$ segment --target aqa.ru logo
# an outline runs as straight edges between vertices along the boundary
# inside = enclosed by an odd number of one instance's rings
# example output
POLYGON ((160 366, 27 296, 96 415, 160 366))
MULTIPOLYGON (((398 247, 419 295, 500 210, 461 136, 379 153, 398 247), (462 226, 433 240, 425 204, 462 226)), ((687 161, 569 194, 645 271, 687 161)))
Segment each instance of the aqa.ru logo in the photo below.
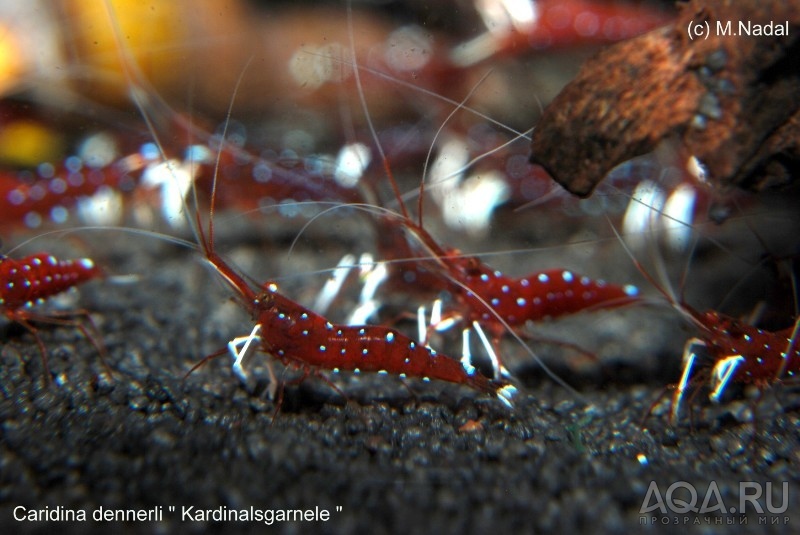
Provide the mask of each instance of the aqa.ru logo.
POLYGON ((693 485, 684 481, 679 481, 671 484, 663 496, 655 480, 651 482, 641 507, 639 513, 644 514, 657 510, 666 515, 669 512, 676 514, 696 513, 705 514, 716 512, 724 514, 747 514, 747 504, 750 504, 754 513, 765 514, 765 508, 760 501, 763 495, 767 513, 776 514, 784 513, 788 508, 788 481, 782 482, 781 504, 777 508, 773 502, 773 484, 767 481, 763 488, 761 483, 753 482, 740 482, 737 506, 727 507, 715 481, 711 481, 699 508, 697 506, 699 499, 699 494, 693 485))

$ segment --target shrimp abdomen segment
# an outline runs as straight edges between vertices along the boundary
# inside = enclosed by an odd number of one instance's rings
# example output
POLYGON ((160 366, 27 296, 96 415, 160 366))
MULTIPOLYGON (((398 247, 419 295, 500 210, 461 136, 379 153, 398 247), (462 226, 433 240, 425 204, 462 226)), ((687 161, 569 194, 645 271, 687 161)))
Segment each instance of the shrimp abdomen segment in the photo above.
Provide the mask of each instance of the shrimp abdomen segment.
POLYGON ((256 303, 259 322, 262 326, 265 349, 288 364, 334 370, 366 372, 384 372, 403 377, 427 378, 467 385, 487 393, 495 393, 497 389, 489 380, 474 369, 466 370, 459 361, 437 353, 396 330, 382 326, 353 326, 335 325, 320 315, 295 303, 277 292, 277 286, 267 285, 268 291, 260 296, 256 303))
POLYGON ((34 304, 101 275, 101 271, 90 259, 60 260, 47 253, 40 253, 16 260, 0 256, 0 278, 3 282, 0 288, 0 307, 13 311, 29 304, 34 304))
MULTIPOLYGON (((468 298, 476 299, 474 294, 480 295, 501 317, 511 325, 520 325, 526 322, 558 317, 596 308, 610 308, 627 305, 638 299, 638 290, 633 285, 618 286, 577 274, 569 270, 557 269, 546 270, 518 279, 512 279, 499 272, 483 269, 479 275, 470 276, 468 282, 472 291, 467 293, 468 298)), ((477 311, 483 310, 482 317, 476 319, 491 320, 492 316, 485 306, 476 304, 473 309, 477 311)))

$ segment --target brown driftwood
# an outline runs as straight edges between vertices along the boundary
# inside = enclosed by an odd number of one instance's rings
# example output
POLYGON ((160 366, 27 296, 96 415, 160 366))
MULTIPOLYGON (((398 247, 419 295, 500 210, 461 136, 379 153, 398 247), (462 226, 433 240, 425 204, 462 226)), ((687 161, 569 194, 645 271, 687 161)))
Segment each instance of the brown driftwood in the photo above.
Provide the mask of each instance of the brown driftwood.
POLYGON ((746 1, 694 0, 682 6, 676 23, 610 47, 586 63, 578 75, 551 103, 533 133, 531 162, 542 165, 557 182, 576 195, 588 196, 608 171, 624 161, 651 151, 664 139, 676 139, 706 167, 709 181, 720 187, 737 186, 753 190, 784 184, 800 178, 800 1, 746 1), (748 22, 751 36, 744 35, 748 22), (689 37, 691 29, 702 30, 689 37))

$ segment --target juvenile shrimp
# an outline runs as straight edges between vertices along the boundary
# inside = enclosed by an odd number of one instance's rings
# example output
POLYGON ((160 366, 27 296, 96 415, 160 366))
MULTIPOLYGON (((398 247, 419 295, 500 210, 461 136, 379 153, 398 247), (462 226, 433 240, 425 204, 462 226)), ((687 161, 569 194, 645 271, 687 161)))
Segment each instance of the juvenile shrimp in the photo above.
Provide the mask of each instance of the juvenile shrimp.
POLYGON ((79 329, 83 335, 93 343, 101 356, 110 377, 111 373, 106 364, 104 348, 89 332, 84 324, 73 318, 84 315, 91 326, 91 321, 86 313, 81 311, 37 312, 33 307, 43 304, 47 299, 86 282, 102 276, 103 272, 91 259, 85 258, 70 260, 60 260, 47 253, 38 253, 19 259, 13 259, 4 255, 0 257, 0 312, 10 321, 20 324, 34 336, 42 358, 45 374, 45 382, 49 384, 50 376, 46 349, 44 343, 38 333, 36 323, 73 326, 79 329))

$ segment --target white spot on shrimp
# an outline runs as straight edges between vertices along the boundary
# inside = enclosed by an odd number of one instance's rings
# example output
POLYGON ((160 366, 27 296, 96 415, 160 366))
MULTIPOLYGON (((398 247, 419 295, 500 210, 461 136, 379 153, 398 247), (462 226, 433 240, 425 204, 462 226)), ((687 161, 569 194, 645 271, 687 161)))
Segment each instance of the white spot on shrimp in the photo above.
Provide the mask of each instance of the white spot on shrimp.
POLYGON ((61 178, 55 178, 48 182, 48 187, 50 191, 56 194, 62 194, 66 192, 67 188, 67 184, 65 180, 61 178))
POLYGON ((380 370, 376 373, 379 375, 388 375, 388 372, 385 370, 380 370))
POLYGON ((272 177, 272 169, 264 162, 260 162, 254 165, 252 174, 254 179, 258 182, 263 183, 268 182, 272 177))
POLYGON ((390 332, 388 332, 386 336, 386 341, 389 342, 393 342, 394 338, 394 333, 390 332))
POLYGON ((573 273, 567 270, 566 270, 562 272, 562 278, 565 282, 569 283, 573 282, 574 278, 574 277, 573 273))
POLYGON ((360 143, 356 143, 342 148, 337 157, 335 166, 334 177, 339 184, 345 187, 350 188, 355 187, 369 164, 371 159, 370 151, 368 147, 360 143))
POLYGON ((623 288, 624 293, 629 296, 636 296, 639 294, 639 290, 636 286, 632 285, 625 285, 623 288))
POLYGON ((43 186, 39 185, 33 185, 29 190, 29 194, 32 199, 36 200, 40 200, 44 198, 47 194, 47 190, 43 186))
POLYGON ((501 289, 502 292, 505 293, 509 293, 510 289, 508 285, 503 285, 501 289))
POLYGON ((64 207, 59 205, 51 208, 50 213, 50 218, 54 223, 61 224, 65 223, 68 220, 69 214, 68 210, 64 207))
POLYGON ((545 283, 549 282, 549 278, 546 274, 542 273, 538 275, 537 278, 541 283, 545 283))
POLYGON ((484 282, 488 282, 489 280, 489 275, 484 273, 482 275, 481 273, 480 279, 484 282))
POLYGON ((521 279, 520 282, 521 286, 524 287, 528 287, 530 283, 529 283, 528 279, 521 279))
POLYGON ((519 297, 516 301, 517 305, 521 307, 525 306, 527 303, 526 299, 519 297))
POLYGON ((324 352, 327 350, 326 346, 322 345, 319 346, 319 351, 324 352))
POLYGON ((267 287, 268 291, 274 293, 278 291, 278 286, 275 284, 274 283, 270 283, 267 287))
POLYGON ((40 227, 42 223, 42 218, 38 213, 34 212, 28 212, 24 217, 24 224, 29 228, 34 229, 40 227))
POLYGON ((576 15, 573 25, 574 28, 577 33, 582 36, 589 37, 593 36, 599 33, 600 29, 600 20, 597 15, 588 11, 584 11, 576 15))
POLYGON ((50 179, 55 175, 55 169, 53 165, 49 163, 45 162, 37 166, 37 172, 40 177, 50 179))
POLYGON ((500 300, 498 298, 494 298, 491 300, 491 304, 494 306, 498 306, 500 304, 500 300))
POLYGON ((15 189, 7 194, 7 199, 10 204, 17 206, 22 204, 25 200, 25 194, 19 190, 15 189))

